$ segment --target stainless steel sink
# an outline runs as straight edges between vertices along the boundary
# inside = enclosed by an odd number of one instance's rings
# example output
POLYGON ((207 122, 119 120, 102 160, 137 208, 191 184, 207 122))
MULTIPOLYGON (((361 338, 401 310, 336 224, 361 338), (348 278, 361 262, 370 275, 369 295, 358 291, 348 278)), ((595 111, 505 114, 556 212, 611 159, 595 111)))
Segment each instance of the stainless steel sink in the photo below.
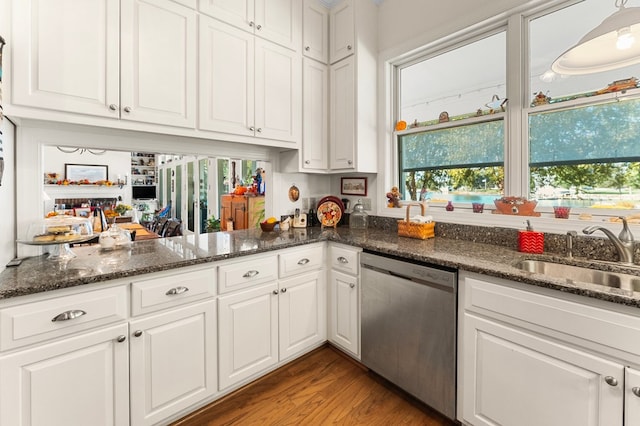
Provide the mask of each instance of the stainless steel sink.
POLYGON ((628 274, 605 271, 590 268, 564 264, 541 260, 523 260, 514 265, 515 267, 525 271, 546 275, 551 277, 565 279, 569 282, 581 282, 594 284, 631 291, 640 291, 640 277, 628 274))

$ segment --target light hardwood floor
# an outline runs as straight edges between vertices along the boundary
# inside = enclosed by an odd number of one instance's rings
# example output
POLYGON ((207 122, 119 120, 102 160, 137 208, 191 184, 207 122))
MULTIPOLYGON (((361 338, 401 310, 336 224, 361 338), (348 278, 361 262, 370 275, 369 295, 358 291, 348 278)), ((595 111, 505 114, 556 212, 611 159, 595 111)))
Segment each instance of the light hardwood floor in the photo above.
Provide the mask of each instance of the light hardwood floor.
POLYGON ((202 409, 176 422, 171 426, 256 425, 324 425, 329 424, 352 425, 413 425, 446 426, 458 424, 447 419, 406 394, 376 375, 370 372, 335 349, 327 345, 275 371, 253 383, 202 409))

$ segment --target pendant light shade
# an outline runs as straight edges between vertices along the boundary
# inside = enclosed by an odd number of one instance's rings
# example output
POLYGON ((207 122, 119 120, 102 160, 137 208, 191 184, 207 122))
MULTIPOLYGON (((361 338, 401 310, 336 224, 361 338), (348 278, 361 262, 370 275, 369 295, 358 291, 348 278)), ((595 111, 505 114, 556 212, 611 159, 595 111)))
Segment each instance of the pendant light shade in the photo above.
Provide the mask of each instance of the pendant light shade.
POLYGON ((566 75, 581 75, 611 70, 635 64, 640 62, 640 7, 625 8, 626 0, 618 0, 619 10, 608 17, 599 25, 587 34, 574 46, 565 52, 553 62, 551 69, 556 73, 566 75))

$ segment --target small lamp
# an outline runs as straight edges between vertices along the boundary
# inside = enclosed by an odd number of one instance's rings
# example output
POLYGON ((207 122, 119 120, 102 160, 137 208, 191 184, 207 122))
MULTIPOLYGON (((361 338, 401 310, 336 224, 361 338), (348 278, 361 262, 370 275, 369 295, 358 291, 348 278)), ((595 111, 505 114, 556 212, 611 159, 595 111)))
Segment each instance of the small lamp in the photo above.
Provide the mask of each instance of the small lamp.
POLYGON ((566 51, 555 60, 551 67, 554 72, 565 75, 580 75, 612 70, 635 64, 640 62, 640 7, 624 8, 628 0, 616 0, 615 5, 620 9, 608 17, 599 25, 584 36, 577 44, 566 51))

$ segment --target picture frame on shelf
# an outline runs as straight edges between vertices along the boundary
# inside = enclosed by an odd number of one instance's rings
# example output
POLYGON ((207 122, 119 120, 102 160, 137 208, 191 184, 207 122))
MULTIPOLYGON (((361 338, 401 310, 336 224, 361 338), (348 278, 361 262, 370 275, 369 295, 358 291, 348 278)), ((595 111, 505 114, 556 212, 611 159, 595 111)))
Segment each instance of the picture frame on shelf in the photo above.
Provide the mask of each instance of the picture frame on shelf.
POLYGON ((68 181, 81 181, 86 180, 90 182, 104 181, 108 180, 108 166, 106 165, 71 164, 65 162, 65 179, 68 181))
POLYGON ((342 177, 341 180, 341 194, 344 195, 367 196, 367 177, 342 177))

